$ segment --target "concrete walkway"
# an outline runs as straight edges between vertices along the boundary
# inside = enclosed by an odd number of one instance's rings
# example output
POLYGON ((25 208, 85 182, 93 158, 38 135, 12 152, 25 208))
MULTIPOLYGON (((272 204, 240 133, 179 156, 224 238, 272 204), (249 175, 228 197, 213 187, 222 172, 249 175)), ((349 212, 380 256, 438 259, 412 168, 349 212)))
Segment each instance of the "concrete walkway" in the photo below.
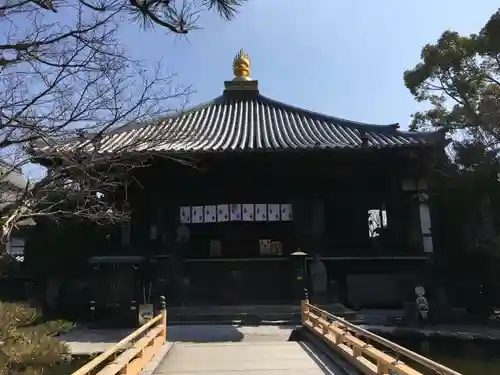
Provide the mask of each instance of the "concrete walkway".
MULTIPOLYGON (((266 325, 262 326, 215 325, 175 325, 167 327, 167 338, 169 342, 209 343, 218 342, 232 342, 253 341, 280 342, 287 341, 296 326, 270 326, 266 325)), ((82 328, 73 330, 67 333, 60 335, 59 338, 67 344, 72 354, 77 355, 89 355, 103 352, 110 347, 132 332, 134 329, 86 329, 82 328)))
MULTIPOLYGON (((254 326, 226 325, 212 325, 178 325, 168 326, 167 333, 169 342, 195 342, 199 343, 212 342, 272 341, 287 341, 296 326, 286 325, 273 326, 269 325, 254 326)), ((464 325, 448 325, 425 327, 414 327, 371 325, 361 325, 359 326, 377 334, 399 337, 438 337, 469 340, 474 339, 495 340, 500 342, 500 329, 487 327, 464 325)), ((67 344, 72 354, 77 355, 88 355, 100 353, 104 351, 132 332, 134 329, 92 329, 78 328, 63 334, 58 337, 67 344)))
POLYGON ((323 354, 319 353, 305 343, 295 342, 248 341, 250 342, 201 343, 175 343, 154 371, 152 375, 209 375, 222 374, 226 375, 237 374, 260 374, 279 375, 284 374, 319 375, 323 374, 338 375, 347 375, 342 368, 332 362, 323 354))

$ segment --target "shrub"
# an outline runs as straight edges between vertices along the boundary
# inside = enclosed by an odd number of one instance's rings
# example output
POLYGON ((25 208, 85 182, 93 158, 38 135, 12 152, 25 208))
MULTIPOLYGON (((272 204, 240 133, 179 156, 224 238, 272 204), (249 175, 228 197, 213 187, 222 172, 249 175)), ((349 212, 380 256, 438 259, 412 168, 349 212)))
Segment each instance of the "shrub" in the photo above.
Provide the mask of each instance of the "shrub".
POLYGON ((50 375, 58 373, 71 359, 67 346, 55 337, 57 333, 68 329, 72 325, 64 321, 43 321, 39 310, 22 303, 12 303, 0 302, 0 375, 50 375))

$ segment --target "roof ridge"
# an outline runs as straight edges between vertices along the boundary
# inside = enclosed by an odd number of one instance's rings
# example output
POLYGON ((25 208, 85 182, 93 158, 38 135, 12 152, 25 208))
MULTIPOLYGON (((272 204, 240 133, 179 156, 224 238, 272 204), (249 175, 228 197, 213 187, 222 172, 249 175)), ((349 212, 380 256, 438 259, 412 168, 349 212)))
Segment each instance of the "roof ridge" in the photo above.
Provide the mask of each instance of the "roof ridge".
POLYGON ((338 125, 349 127, 349 128, 354 127, 358 129, 361 127, 366 131, 388 131, 392 132, 403 133, 396 128, 400 125, 398 123, 386 124, 372 124, 350 120, 343 118, 325 114, 320 112, 313 111, 272 99, 263 95, 259 95, 259 99, 270 104, 279 106, 313 116, 322 118, 324 120, 328 120, 334 122, 338 125))
MULTIPOLYGON (((165 116, 138 123, 128 123, 103 136, 101 147, 105 152, 112 152, 131 140, 139 140, 153 133, 156 138, 159 134, 169 134, 170 129, 186 136, 181 139, 165 140, 155 145, 140 144, 135 151, 155 150, 169 152, 208 152, 231 151, 340 149, 398 147, 436 145, 441 142, 442 134, 435 132, 405 132, 398 130, 397 124, 381 125, 358 122, 316 112, 281 102, 256 93, 245 96, 236 95, 226 93, 211 100, 192 107, 176 111, 165 116)), ((80 137, 71 143, 71 149, 88 146, 89 138, 80 137)))
MULTIPOLYGON (((424 132, 415 132, 399 130, 399 123, 383 124, 375 124, 356 121, 330 115, 320 112, 310 110, 297 106, 289 104, 270 98, 259 93, 252 99, 272 105, 281 107, 308 115, 312 117, 317 117, 328 122, 333 122, 337 125, 343 126, 351 129, 353 128, 370 132, 387 133, 418 137, 423 137, 432 135, 436 133, 432 131, 424 132)), ((203 109, 210 106, 231 101, 246 100, 229 97, 225 95, 219 95, 218 97, 191 107, 160 117, 148 122, 126 124, 108 133, 109 134, 116 134, 151 125, 157 125, 166 120, 175 119, 180 117, 203 109)))
POLYGON ((113 134, 117 134, 128 131, 141 128, 147 126, 153 125, 157 125, 166 120, 173 119, 180 117, 187 114, 201 110, 207 107, 212 105, 221 104, 226 98, 222 95, 221 95, 213 99, 185 109, 176 111, 173 111, 173 113, 156 118, 150 121, 131 123, 126 124, 114 129, 105 135, 113 134))

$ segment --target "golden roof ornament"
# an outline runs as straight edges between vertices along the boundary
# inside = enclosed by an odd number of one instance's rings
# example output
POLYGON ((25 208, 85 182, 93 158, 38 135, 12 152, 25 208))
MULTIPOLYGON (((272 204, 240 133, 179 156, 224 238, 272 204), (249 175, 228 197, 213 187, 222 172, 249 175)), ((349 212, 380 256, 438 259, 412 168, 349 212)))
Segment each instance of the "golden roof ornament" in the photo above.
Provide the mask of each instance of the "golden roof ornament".
POLYGON ((233 62, 233 70, 234 76, 233 81, 251 81, 250 74, 250 59, 249 54, 245 53, 243 49, 241 49, 238 54, 234 57, 233 62))
POLYGON ((259 93, 257 80, 253 80, 250 76, 250 57, 242 48, 233 59, 233 68, 234 78, 229 81, 224 81, 224 94, 229 95, 233 98, 246 97, 249 95, 255 95, 259 93))

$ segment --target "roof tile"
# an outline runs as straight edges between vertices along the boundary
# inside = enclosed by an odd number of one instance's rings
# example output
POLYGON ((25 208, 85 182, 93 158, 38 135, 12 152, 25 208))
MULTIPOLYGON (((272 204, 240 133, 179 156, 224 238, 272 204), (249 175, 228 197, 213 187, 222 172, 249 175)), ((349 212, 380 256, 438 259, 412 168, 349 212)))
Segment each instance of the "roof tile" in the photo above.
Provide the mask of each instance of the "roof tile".
MULTIPOLYGON (((103 137, 100 150, 104 152, 131 151, 202 152, 220 152, 301 149, 338 149, 367 147, 372 148, 398 147, 412 145, 423 145, 433 143, 437 138, 435 133, 414 133, 398 131, 396 125, 372 125, 347 120, 305 110, 272 100, 259 94, 242 99, 224 95, 202 105, 156 122, 143 125, 125 126, 103 137)), ((70 149, 89 146, 88 141, 80 140, 71 144, 70 149)))

